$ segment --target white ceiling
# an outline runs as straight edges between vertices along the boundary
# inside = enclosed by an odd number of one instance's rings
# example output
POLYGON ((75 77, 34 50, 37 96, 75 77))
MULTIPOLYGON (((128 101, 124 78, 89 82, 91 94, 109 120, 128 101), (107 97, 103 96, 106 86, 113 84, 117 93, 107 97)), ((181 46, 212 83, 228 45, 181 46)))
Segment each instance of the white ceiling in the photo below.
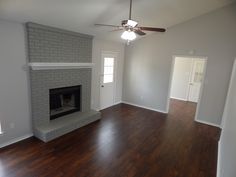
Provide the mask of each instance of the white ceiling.
MULTIPOLYGON (((128 18, 129 0, 0 0, 0 19, 22 22, 27 22, 29 21, 51 26, 57 27, 82 33, 94 35, 99 38, 107 37, 107 39, 115 40, 119 41, 121 32, 109 32, 113 28, 101 27, 94 27, 94 23, 120 24, 121 20, 128 18)), ((133 0, 133 11, 132 18, 137 21, 143 26, 150 26, 167 28, 172 26, 217 9, 231 3, 234 0, 133 0)))

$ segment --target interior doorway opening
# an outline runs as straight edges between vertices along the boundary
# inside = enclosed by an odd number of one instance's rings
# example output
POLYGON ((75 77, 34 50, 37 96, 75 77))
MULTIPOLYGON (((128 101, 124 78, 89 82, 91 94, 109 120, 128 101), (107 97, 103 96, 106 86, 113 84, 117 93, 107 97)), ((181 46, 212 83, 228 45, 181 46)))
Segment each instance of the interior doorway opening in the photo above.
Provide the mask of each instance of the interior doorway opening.
POLYGON ((196 113, 195 114, 195 119, 196 119, 201 98, 202 93, 202 89, 204 85, 205 74, 207 61, 207 58, 203 57, 183 56, 175 56, 173 59, 172 71, 172 75, 170 85, 169 94, 168 107, 169 109, 170 100, 180 100, 186 103, 191 104, 195 104, 196 113))

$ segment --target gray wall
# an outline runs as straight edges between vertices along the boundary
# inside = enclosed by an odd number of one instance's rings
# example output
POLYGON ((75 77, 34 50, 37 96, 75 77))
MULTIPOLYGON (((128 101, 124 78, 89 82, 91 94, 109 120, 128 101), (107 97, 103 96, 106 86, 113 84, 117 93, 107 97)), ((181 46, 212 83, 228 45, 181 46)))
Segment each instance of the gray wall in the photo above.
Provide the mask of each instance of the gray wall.
POLYGON ((232 73, 231 83, 230 86, 228 96, 224 113, 224 120, 223 118, 224 123, 220 142, 219 147, 219 164, 218 168, 219 170, 218 177, 235 177, 236 175, 236 170, 235 166, 236 162, 236 131, 235 127, 236 123, 236 75, 236 62, 235 60, 234 69, 234 73, 232 73))
POLYGON ((172 55, 189 55, 190 51, 195 51, 194 56, 204 56, 208 57, 207 69, 206 74, 206 79, 204 84, 203 95, 200 104, 198 119, 204 121, 214 124, 220 125, 231 71, 234 57, 236 56, 236 22, 236 6, 235 4, 216 11, 194 19, 185 23, 175 26, 167 30, 167 32, 163 34, 153 34, 137 41, 126 48, 125 57, 125 68, 123 92, 123 100, 129 102, 140 105, 163 111, 166 111, 172 60, 172 55))
POLYGON ((0 21, 0 86, 0 119, 4 133, 3 135, 0 135, 0 147, 4 142, 14 141, 15 138, 20 139, 28 136, 32 134, 29 104, 29 96, 28 81, 27 72, 23 69, 25 69, 26 61, 24 32, 23 25, 17 23, 13 23, 4 21, 0 21))

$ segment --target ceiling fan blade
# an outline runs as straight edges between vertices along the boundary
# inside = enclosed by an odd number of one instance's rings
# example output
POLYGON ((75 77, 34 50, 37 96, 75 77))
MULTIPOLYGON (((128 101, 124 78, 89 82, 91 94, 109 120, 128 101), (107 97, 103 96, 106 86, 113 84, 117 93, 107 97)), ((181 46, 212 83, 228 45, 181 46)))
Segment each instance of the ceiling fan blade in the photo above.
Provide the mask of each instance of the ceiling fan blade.
POLYGON ((140 30, 151 31, 160 32, 164 32, 167 30, 163 28, 146 27, 139 27, 140 30))
POLYGON ((123 30, 123 28, 118 28, 116 29, 108 31, 110 32, 114 32, 123 30))
POLYGON ((134 29, 134 32, 139 35, 142 36, 147 34, 145 33, 139 29, 134 29))
POLYGON ((114 25, 106 24, 93 24, 96 26, 100 26, 113 27, 119 28, 123 26, 114 25))

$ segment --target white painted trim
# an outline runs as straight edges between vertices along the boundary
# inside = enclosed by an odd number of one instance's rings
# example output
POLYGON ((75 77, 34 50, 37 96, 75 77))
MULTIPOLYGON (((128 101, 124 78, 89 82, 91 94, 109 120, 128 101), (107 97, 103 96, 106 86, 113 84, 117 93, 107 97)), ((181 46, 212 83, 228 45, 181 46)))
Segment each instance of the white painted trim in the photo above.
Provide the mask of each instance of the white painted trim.
POLYGON ((123 103, 121 102, 123 101, 117 101, 119 102, 115 102, 113 105, 113 106, 116 105, 123 103))
POLYGON ((99 89, 99 104, 100 110, 102 110, 110 107, 116 105, 115 102, 117 86, 117 74, 118 62, 119 52, 115 51, 113 51, 101 50, 101 58, 100 75, 100 80, 99 84, 100 82, 99 89), (106 55, 110 57, 114 57, 114 63, 113 84, 113 104, 107 107, 101 108, 101 91, 102 91, 100 86, 103 85, 103 80, 102 82, 103 76, 102 78, 103 74, 102 72, 104 68, 103 69, 104 65, 104 56, 106 55))
POLYGON ((72 69, 87 68, 91 68, 95 65, 92 63, 46 63, 40 62, 42 63, 28 63, 28 66, 33 70, 47 70, 64 69, 72 69))
POLYGON ((0 148, 2 148, 10 145, 18 142, 31 137, 34 135, 32 134, 29 134, 22 136, 11 140, 7 142, 0 144, 0 148))
MULTIPOLYGON (((175 58, 178 57, 189 58, 196 59, 200 59, 205 60, 205 63, 203 75, 203 79, 200 90, 200 94, 196 110, 195 119, 194 117, 195 121, 199 121, 197 119, 199 111, 199 108, 201 101, 203 90, 204 85, 205 83, 206 75, 206 71, 207 67, 208 57, 203 56, 199 56, 183 55, 173 55, 172 58, 172 63, 170 75, 168 91, 167 100, 166 110, 167 114, 169 112, 170 102, 171 88, 173 76, 175 62, 175 58)), ((219 127, 218 124, 217 127, 219 127)))
POLYGON ((204 60, 208 58, 209 57, 203 56, 199 56, 201 55, 197 56, 199 55, 173 55, 173 58, 179 57, 182 58, 186 58, 199 59, 203 59, 204 60))
POLYGON ((146 109, 161 113, 167 114, 167 112, 165 111, 152 108, 140 105, 128 102, 124 101, 122 101, 122 103, 134 106, 146 109))
POLYGON ((170 98, 179 100, 183 101, 187 101, 187 99, 180 98, 176 97, 170 97, 170 98))
POLYGON ((119 104, 123 102, 121 101, 115 103, 114 104, 104 108, 98 110, 96 111, 100 111, 111 107, 119 104))
POLYGON ((217 163, 217 177, 220 177, 221 173, 221 168, 220 170, 221 164, 221 141, 222 140, 218 141, 218 150, 217 163))
POLYGON ((221 126, 216 124, 205 121, 195 119, 195 123, 196 122, 208 125, 216 127, 221 128, 221 126))

